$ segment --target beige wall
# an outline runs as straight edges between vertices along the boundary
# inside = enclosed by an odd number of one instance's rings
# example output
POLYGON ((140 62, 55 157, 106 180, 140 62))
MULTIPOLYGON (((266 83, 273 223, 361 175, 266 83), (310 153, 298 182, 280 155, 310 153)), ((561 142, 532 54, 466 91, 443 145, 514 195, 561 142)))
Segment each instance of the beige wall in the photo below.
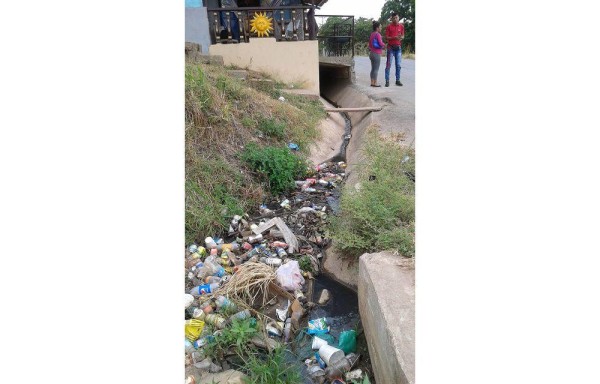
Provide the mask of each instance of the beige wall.
POLYGON ((304 82, 304 88, 319 94, 319 69, 318 40, 308 41, 276 42, 275 38, 253 38, 248 43, 232 44, 218 44, 210 46, 209 51, 210 55, 222 55, 225 65, 235 65, 239 67, 257 71, 264 71, 277 80, 287 83, 304 82))

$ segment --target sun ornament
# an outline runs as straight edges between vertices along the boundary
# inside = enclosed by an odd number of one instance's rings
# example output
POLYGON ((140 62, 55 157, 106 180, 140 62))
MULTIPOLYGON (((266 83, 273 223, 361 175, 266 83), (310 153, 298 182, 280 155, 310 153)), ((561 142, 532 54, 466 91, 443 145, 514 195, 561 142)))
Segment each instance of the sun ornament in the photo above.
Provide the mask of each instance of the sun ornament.
POLYGON ((273 30, 271 26, 272 18, 267 17, 266 12, 262 13, 258 12, 254 16, 253 20, 251 22, 251 32, 256 32, 258 35, 258 37, 269 36, 269 32, 273 30))

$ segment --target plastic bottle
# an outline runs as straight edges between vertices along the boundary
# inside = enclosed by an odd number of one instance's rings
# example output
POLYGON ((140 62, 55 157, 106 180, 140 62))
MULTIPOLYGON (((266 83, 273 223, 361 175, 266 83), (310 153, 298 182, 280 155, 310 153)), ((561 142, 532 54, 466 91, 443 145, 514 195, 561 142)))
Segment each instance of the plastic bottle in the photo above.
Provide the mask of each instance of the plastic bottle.
POLYGON ((249 310, 243 310, 233 315, 227 319, 227 324, 231 324, 235 319, 243 320, 251 317, 251 314, 249 310))
POLYGON ((209 276, 204 279, 204 281, 205 283, 210 284, 219 284, 221 281, 223 279, 217 276, 209 276))
POLYGON ((325 373, 327 377, 331 380, 332 379, 343 377, 345 373, 349 372, 351 369, 350 361, 345 357, 333 363, 332 363, 325 369, 325 373))
POLYGON ((218 296, 216 300, 216 305, 219 310, 229 310, 229 309, 233 310, 237 309, 237 306, 227 298, 224 296, 218 296))
POLYGON ((192 342, 190 342, 186 337, 185 342, 185 352, 187 353, 191 353, 195 351, 195 348, 192 342))
POLYGON ((216 248, 217 244, 215 240, 211 237, 207 237, 206 239, 205 237, 205 243, 207 248, 212 249, 212 248, 216 248))
POLYGON ((214 283, 212 284, 206 284, 198 286, 195 287, 191 289, 189 293, 195 297, 197 297, 201 296, 205 294, 211 293, 218 288, 219 284, 214 283))
POLYGON ((202 271, 202 277, 213 276, 223 277, 225 272, 223 267, 217 262, 215 256, 210 256, 205 259, 204 265, 202 271))

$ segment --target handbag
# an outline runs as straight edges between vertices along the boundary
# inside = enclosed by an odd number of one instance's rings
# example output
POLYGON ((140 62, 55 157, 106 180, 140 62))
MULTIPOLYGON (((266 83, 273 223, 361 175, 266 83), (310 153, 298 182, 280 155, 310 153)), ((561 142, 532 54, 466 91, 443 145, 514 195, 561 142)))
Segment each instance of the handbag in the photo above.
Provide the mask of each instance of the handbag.
POLYGON ((377 35, 375 35, 373 39, 372 44, 373 48, 377 49, 381 49, 382 48, 377 38, 377 35))

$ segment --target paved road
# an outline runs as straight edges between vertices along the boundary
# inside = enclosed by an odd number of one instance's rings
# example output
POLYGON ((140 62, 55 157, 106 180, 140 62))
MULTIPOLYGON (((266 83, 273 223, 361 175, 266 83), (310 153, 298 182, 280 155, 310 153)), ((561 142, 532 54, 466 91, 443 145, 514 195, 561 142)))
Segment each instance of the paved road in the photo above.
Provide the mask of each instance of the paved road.
POLYGON ((383 133, 399 133, 404 132, 404 142, 408 145, 414 145, 415 131, 415 60, 402 59, 401 64, 401 77, 402 87, 395 85, 395 68, 392 67, 390 73, 390 87, 384 87, 384 82, 385 58, 382 59, 378 75, 378 82, 383 86, 379 88, 370 87, 370 75, 371 65, 368 57, 360 57, 356 56, 355 61, 356 87, 367 94, 372 99, 379 102, 389 104, 380 112, 375 112, 374 118, 381 126, 380 131, 383 133))

